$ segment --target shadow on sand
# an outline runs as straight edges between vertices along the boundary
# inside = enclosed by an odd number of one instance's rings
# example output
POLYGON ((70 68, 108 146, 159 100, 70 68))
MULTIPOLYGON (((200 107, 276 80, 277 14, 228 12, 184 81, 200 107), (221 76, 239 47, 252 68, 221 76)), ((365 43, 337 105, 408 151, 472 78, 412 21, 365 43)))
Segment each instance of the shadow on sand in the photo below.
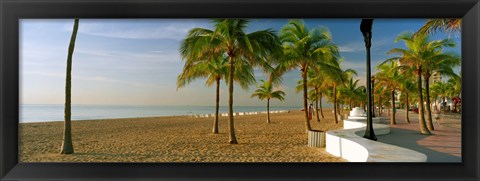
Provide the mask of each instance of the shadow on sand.
MULTIPOLYGON (((426 138, 430 136, 421 134, 417 131, 409 130, 405 129, 391 128, 391 133, 384 135, 378 135, 377 137, 379 142, 385 143, 402 147, 423 153, 423 154, 427 155, 427 162, 461 162, 461 157, 448 154, 436 151, 425 147, 420 145, 416 142, 426 138)), ((447 142, 444 147, 450 147, 447 142)), ((363 132, 359 132, 358 134, 363 135, 363 132)))

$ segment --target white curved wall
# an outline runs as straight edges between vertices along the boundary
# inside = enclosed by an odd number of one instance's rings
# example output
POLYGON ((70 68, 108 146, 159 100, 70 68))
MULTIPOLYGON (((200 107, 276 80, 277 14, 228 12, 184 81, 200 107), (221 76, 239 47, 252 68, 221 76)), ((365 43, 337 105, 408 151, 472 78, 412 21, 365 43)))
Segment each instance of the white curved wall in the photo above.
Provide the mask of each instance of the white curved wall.
MULTIPOLYGON (((366 124, 364 120, 344 120, 344 129, 340 130, 326 131, 326 151, 333 155, 341 157, 351 162, 425 162, 427 159, 426 155, 419 152, 404 148, 379 142, 366 139, 356 134, 358 132, 364 133, 366 124)), ((374 123, 373 127, 376 135, 381 135, 390 133, 390 127, 387 125, 374 123)))

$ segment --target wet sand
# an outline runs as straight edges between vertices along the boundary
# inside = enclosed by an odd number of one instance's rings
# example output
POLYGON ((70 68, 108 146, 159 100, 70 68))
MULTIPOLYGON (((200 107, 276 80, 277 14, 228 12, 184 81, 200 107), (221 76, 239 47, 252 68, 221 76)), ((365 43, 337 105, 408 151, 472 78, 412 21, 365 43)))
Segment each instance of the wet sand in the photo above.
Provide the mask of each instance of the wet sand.
MULTIPOLYGON (((219 117, 219 134, 212 134, 213 118, 194 118, 186 116, 138 118, 74 121, 72 123, 72 130, 75 153, 68 155, 60 155, 59 151, 62 139, 63 122, 25 123, 20 124, 19 131, 19 162, 344 162, 345 160, 327 153, 324 148, 313 148, 307 147, 307 136, 305 129, 304 112, 298 111, 292 111, 288 113, 281 113, 271 114, 271 124, 266 123, 266 114, 256 115, 235 116, 235 123, 236 133, 239 144, 235 145, 228 144, 228 117, 219 117)), ((330 109, 324 110, 325 118, 317 122, 315 116, 311 122, 313 129, 328 130, 340 129, 344 126, 341 120, 338 124, 334 124, 333 115, 330 109)))

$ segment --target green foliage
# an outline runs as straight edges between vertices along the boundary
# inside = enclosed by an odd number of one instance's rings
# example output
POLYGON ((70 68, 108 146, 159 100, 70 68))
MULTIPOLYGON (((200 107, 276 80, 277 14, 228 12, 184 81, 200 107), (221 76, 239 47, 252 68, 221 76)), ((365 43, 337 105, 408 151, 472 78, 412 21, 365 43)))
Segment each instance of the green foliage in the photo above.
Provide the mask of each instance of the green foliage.
MULTIPOLYGON (((257 67, 261 67, 267 72, 273 72, 273 68, 269 64, 271 60, 269 57, 277 54, 280 49, 280 43, 274 31, 270 29, 262 30, 249 33, 245 32, 249 22, 244 19, 214 19, 212 22, 214 26, 213 30, 201 28, 195 28, 189 31, 185 39, 182 40, 179 50, 183 60, 185 60, 187 65, 194 64, 193 62, 209 60, 213 57, 222 56, 228 57, 229 68, 227 81, 229 98, 228 103, 229 109, 229 126, 230 138, 229 143, 233 144, 237 144, 234 127, 233 108, 233 93, 234 89, 233 82, 238 76, 237 72, 254 72, 249 68, 257 67)), ((248 85, 255 82, 243 79, 237 79, 241 84, 248 85)), ((180 81, 180 88, 182 84, 180 81)), ((239 75, 245 75, 241 73, 239 75)))
POLYGON ((253 97, 257 97, 261 100, 265 100, 266 99, 268 100, 273 99, 277 99, 281 101, 283 101, 284 100, 285 92, 281 91, 282 90, 273 91, 273 87, 271 83, 272 82, 261 80, 260 79, 261 83, 258 87, 258 89, 251 95, 252 99, 253 97))
POLYGON ((461 19, 448 18, 436 18, 434 19, 428 19, 426 23, 415 33, 418 34, 431 34, 438 31, 443 31, 448 33, 452 33, 455 32, 460 33, 461 29, 461 19))

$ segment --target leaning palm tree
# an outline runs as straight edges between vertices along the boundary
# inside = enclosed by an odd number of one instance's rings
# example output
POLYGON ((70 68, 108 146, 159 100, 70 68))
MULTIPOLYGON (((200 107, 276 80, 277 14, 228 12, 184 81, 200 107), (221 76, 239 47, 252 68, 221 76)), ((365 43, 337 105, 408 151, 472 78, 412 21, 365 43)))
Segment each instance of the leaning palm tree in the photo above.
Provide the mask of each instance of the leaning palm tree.
POLYGON ((72 34, 68 50, 67 62, 66 75, 65 98, 64 122, 64 129, 63 140, 60 153, 63 154, 70 154, 74 153, 73 142, 72 144, 71 123, 71 92, 72 60, 75 44, 79 23, 79 19, 77 18, 78 19, 74 19, 74 25, 72 34))
POLYGON ((456 32, 460 32, 461 30, 461 19, 456 18, 451 18, 447 19, 443 18, 444 19, 441 18, 437 19, 428 19, 426 23, 417 31, 417 34, 431 34, 440 30, 449 33, 456 32))
POLYGON ((401 65, 414 70, 417 77, 418 96, 419 114, 419 118, 420 132, 423 134, 432 134, 426 126, 424 114, 424 101, 422 91, 422 80, 423 70, 429 60, 436 60, 443 59, 446 55, 437 53, 442 51, 444 47, 452 47, 456 44, 448 39, 431 41, 427 35, 419 34, 416 36, 409 32, 406 32, 401 34, 396 38, 395 43, 400 40, 405 41, 406 49, 399 48, 395 48, 389 51, 388 54, 397 54, 401 57, 395 57, 387 60, 383 63, 390 61, 399 61, 401 65))
POLYGON ((270 123, 270 111, 269 113, 270 107, 270 99, 277 99, 281 101, 283 101, 284 100, 285 92, 281 91, 282 90, 273 91, 273 87, 270 81, 267 81, 261 80, 262 84, 259 85, 257 90, 251 95, 252 99, 253 97, 257 97, 261 100, 267 100, 267 123, 270 123))
MULTIPOLYGON (((326 71, 333 71, 338 70, 328 62, 334 61, 333 57, 339 57, 338 47, 332 43, 332 38, 330 33, 327 28, 316 28, 308 29, 302 20, 290 20, 287 25, 284 26, 281 31, 279 37, 282 43, 284 52, 284 57, 280 65, 285 72, 293 69, 300 68, 303 82, 303 102, 304 110, 308 110, 308 93, 307 84, 308 80, 307 73, 310 67, 314 67, 319 70, 326 71)), ((305 111, 305 119, 306 131, 311 130, 310 122, 308 120, 308 111, 305 111)))
POLYGON ((235 133, 233 112, 234 72, 238 65, 244 62, 252 67, 261 66, 268 69, 266 58, 274 52, 279 50, 279 43, 278 38, 273 30, 267 29, 249 33, 244 32, 248 25, 249 21, 244 19, 213 19, 214 26, 213 30, 201 28, 195 28, 189 31, 188 35, 181 43, 180 52, 183 59, 190 60, 200 60, 213 54, 226 54, 229 59, 229 73, 227 81, 228 82, 229 132, 229 144, 238 144, 235 133))
MULTIPOLYGON (((184 66, 182 73, 177 77, 177 89, 184 87, 191 82, 198 78, 206 78, 205 84, 208 86, 212 86, 215 82, 216 88, 216 104, 215 109, 214 124, 212 132, 217 135, 218 131, 219 106, 220 98, 220 81, 226 78, 229 72, 229 68, 228 57, 225 55, 220 55, 201 61, 196 60, 194 61, 187 61, 184 66)), ((244 64, 239 68, 237 68, 235 73, 234 80, 240 84, 243 89, 248 89, 249 85, 255 82, 255 78, 253 74, 253 70, 248 64, 244 64)))

